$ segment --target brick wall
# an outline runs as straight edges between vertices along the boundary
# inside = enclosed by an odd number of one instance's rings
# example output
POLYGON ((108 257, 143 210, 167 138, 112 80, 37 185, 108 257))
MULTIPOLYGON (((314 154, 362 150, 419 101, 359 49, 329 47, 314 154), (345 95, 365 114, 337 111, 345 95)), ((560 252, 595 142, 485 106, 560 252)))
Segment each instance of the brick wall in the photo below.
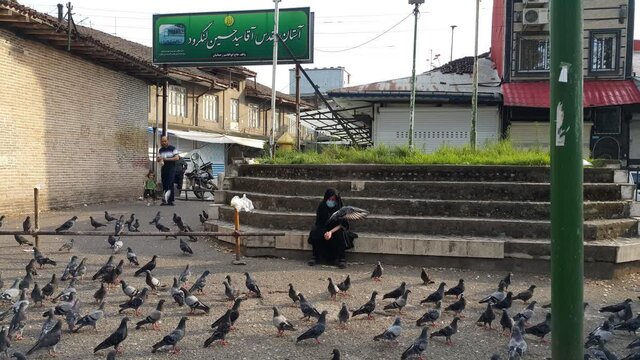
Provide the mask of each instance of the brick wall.
POLYGON ((43 210, 87 203, 136 198, 140 195, 147 164, 146 126, 147 122, 148 88, 143 81, 89 62, 75 56, 40 43, 21 38, 9 31, 0 28, 0 214, 30 212, 33 207, 33 188, 37 183, 42 185, 40 205, 43 210))

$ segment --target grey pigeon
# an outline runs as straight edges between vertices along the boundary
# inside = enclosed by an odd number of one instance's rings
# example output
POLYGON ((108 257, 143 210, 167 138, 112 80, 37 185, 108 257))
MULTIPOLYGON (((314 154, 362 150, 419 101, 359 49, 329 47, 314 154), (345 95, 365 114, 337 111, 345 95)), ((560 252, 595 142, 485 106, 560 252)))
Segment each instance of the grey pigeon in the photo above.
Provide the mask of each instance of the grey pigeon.
POLYGON ((158 211, 155 216, 149 224, 152 225, 158 223, 159 219, 160 221, 161 215, 160 211, 158 211))
POLYGON ((12 316, 17 313, 21 305, 24 304, 28 307, 30 304, 26 297, 26 292, 25 290, 21 290, 19 299, 11 305, 11 307, 1 313, 0 314, 0 321, 2 321, 10 315, 12 315, 12 316))
POLYGON ((444 298, 444 289, 446 285, 446 283, 445 282, 441 282, 437 290, 429 295, 424 299, 420 301, 420 304, 429 303, 436 303, 444 298))
POLYGON ((331 277, 330 276, 327 280, 329 281, 328 287, 327 288, 330 295, 330 298, 335 301, 336 300, 336 296, 340 290, 338 288, 334 283, 331 277))
POLYGON ((629 332, 633 332, 635 336, 637 331, 640 327, 640 314, 639 314, 634 318, 618 324, 616 324, 614 328, 617 330, 625 330, 629 332))
POLYGON ((209 218, 209 214, 204 210, 202 210, 202 213, 201 213, 203 217, 203 218, 208 220, 209 218))
POLYGON ((78 266, 79 265, 78 260, 77 262, 78 258, 75 254, 70 259, 69 263, 66 266, 60 279, 61 281, 65 281, 69 280, 72 276, 72 274, 78 266))
POLYGON ((618 313, 624 310, 627 306, 629 304, 633 301, 629 298, 623 302, 615 304, 602 307, 598 311, 602 313, 605 312, 618 313))
POLYGON ((34 304, 35 305, 39 303, 41 307, 42 305, 43 307, 43 297, 42 292, 37 282, 36 282, 32 291, 30 297, 34 304))
POLYGON ((56 290, 57 290, 58 282, 57 278, 55 273, 53 274, 52 275, 51 279, 42 289, 42 294, 44 298, 46 298, 51 297, 56 290))
POLYGON ((34 258, 41 268, 45 265, 49 265, 56 266, 57 262, 43 255, 43 254, 37 247, 33 247, 33 254, 34 258))
POLYGON ((9 337, 15 336, 13 337, 18 340, 23 339, 22 333, 27 323, 27 319, 26 310, 27 304, 23 302, 20 306, 18 311, 13 316, 9 326, 8 333, 9 337))
POLYGON ((425 269, 426 268, 422 268, 421 271, 421 280, 423 281, 423 285, 429 285, 435 283, 428 274, 425 269))
POLYGON ((457 299, 461 294, 463 294, 465 290, 464 279, 459 279, 459 281, 457 285, 445 291, 444 295, 447 296, 451 295, 452 296, 456 296, 457 299))
POLYGON ((430 326, 435 326, 435 321, 436 321, 440 318, 441 314, 441 301, 438 301, 436 304, 434 309, 431 309, 424 313, 416 322, 416 326, 420 327, 427 323, 431 323, 430 326))
POLYGON ((299 293, 298 296, 300 300, 299 306, 301 311, 303 315, 302 319, 306 318, 307 320, 311 317, 319 318, 320 317, 320 313, 318 311, 312 304, 308 302, 302 293, 299 293))
POLYGON ((57 320, 55 316, 54 309, 52 308, 42 316, 47 318, 44 321, 39 334, 38 338, 41 338, 53 328, 57 321, 57 320))
POLYGON ((457 333, 458 325, 458 321, 460 321, 460 317, 454 317, 454 318, 450 324, 443 328, 437 331, 430 334, 430 338, 437 337, 445 337, 446 341, 447 344, 452 345, 451 337, 455 334, 457 333))
POLYGON ((186 264, 185 268, 181 273, 178 278, 179 282, 184 285, 184 284, 188 284, 189 281, 191 276, 190 264, 186 264))
POLYGON ((72 238, 67 242, 63 243, 63 245, 59 248, 58 252, 65 251, 70 252, 73 248, 75 240, 72 238))
POLYGON ((74 225, 77 219, 78 219, 77 216, 73 216, 72 218, 68 220, 60 226, 54 230, 58 233, 70 230, 74 225))
POLYGON ((13 302, 17 299, 20 294, 20 291, 19 286, 22 280, 21 278, 16 278, 18 279, 15 279, 13 284, 10 288, 3 290, 0 294, 0 300, 5 301, 9 301, 13 302))
POLYGON ((393 324, 382 333, 376 336, 372 339, 375 341, 385 340, 386 341, 397 341, 397 339, 401 334, 402 330, 400 317, 396 317, 393 324))
POLYGON ((586 348, 593 346, 598 345, 598 341, 600 340, 606 343, 612 338, 613 334, 614 326, 607 320, 605 320, 602 326, 600 326, 592 331, 588 336, 584 346, 586 348))
POLYGON ((192 255, 193 253, 193 251, 187 243, 182 239, 180 239, 179 242, 179 247, 183 254, 188 254, 192 255))
POLYGON ((27 360, 27 359, 24 354, 23 354, 20 352, 14 352, 11 357, 11 358, 15 358, 17 360, 27 360))
POLYGON ((136 331, 145 325, 150 324, 154 330, 159 330, 159 324, 158 324, 161 320, 163 316, 163 309, 165 301, 164 299, 161 299, 155 309, 144 319, 136 323, 136 331))
POLYGON ((515 327, 512 332, 511 338, 508 344, 508 355, 510 360, 514 360, 519 359, 523 357, 527 350, 527 344, 524 339, 521 333, 520 328, 515 327))
POLYGON ((130 298, 130 299, 137 295, 139 293, 138 289, 132 286, 127 284, 123 279, 121 282, 121 288, 124 294, 130 298))
POLYGON ((201 276, 195 281, 189 290, 191 292, 196 292, 203 293, 206 285, 206 278, 209 276, 210 272, 209 270, 205 270, 201 276))
POLYGON ((216 341, 220 341, 223 346, 229 344, 226 340, 226 336, 229 332, 231 328, 231 325, 229 321, 226 321, 215 328, 211 336, 205 340, 204 347, 209 347, 212 343, 216 341))
POLYGON ((505 284, 505 289, 508 289, 511 284, 511 279, 513 275, 513 273, 508 273, 505 277, 505 278, 501 280, 502 281, 500 282, 505 284))
POLYGON ((346 303, 343 302, 340 310, 338 314, 339 326, 342 328, 346 328, 346 324, 348 321, 350 317, 350 313, 347 307, 346 303))
POLYGON ((398 288, 395 289, 383 295, 382 300, 386 299, 391 298, 389 299, 394 299, 398 298, 403 295, 406 289, 406 282, 403 281, 398 288))
POLYGON ((511 298, 515 301, 516 300, 521 300, 525 303, 527 303, 533 296, 536 285, 531 285, 528 289, 524 291, 519 293, 511 298))
POLYGON ((496 317, 491 306, 491 304, 487 304, 487 308, 485 310, 481 315, 477 321, 477 325, 482 326, 486 328, 488 324, 489 329, 491 329, 492 323, 495 319, 496 317))
POLYGON ((21 281, 19 285, 19 290, 28 289, 30 289, 33 282, 33 277, 31 273, 29 272, 28 271, 21 281))
POLYGON ((179 227, 181 229, 185 228, 185 226, 181 217, 175 213, 174 213, 172 219, 175 225, 179 227))
POLYGON ((127 248, 127 253, 126 255, 129 262, 129 264, 137 266, 139 266, 139 264, 137 256, 133 250, 130 247, 127 248))
POLYGON ((117 220, 117 219, 109 214, 108 211, 104 211, 104 216, 106 221, 110 223, 111 222, 115 220, 117 220))
POLYGON ((94 330, 98 330, 96 326, 98 321, 104 317, 104 303, 101 303, 98 309, 86 315, 78 320, 75 324, 76 326, 73 331, 75 333, 79 331, 82 328, 86 326, 91 326, 94 330))
POLYGON ((186 288, 182 287, 181 290, 184 293, 185 297, 185 303, 191 310, 192 313, 196 310, 201 310, 208 314, 210 311, 210 307, 201 302, 197 297, 189 292, 186 288))
POLYGON ((171 296, 174 300, 180 307, 184 306, 185 299, 185 295, 184 294, 181 290, 177 278, 173 277, 173 284, 170 289, 169 292, 171 296))
POLYGON ((176 347, 180 340, 181 341, 185 334, 185 325, 188 318, 186 317, 182 317, 179 322, 177 326, 171 333, 167 335, 160 341, 152 346, 152 353, 155 353, 159 349, 166 346, 171 346, 172 348, 169 352, 178 353, 180 349, 176 347))
POLYGON ((30 233, 32 229, 31 220, 30 216, 27 216, 23 222, 23 231, 26 233, 30 233))
POLYGON ((24 245, 33 246, 33 243, 27 240, 24 236, 17 234, 15 234, 14 237, 15 240, 19 245, 20 246, 24 245))
POLYGON ((55 354, 57 344, 58 344, 61 338, 61 322, 62 321, 58 320, 53 328, 36 342, 32 348, 26 352, 27 357, 39 349, 47 349, 50 354, 55 354))
POLYGON ((336 285, 342 294, 346 294, 346 292, 350 289, 351 285, 351 282, 350 275, 347 275, 347 276, 344 281, 336 285))
POLYGON ((325 332, 326 326, 326 317, 328 312, 325 309, 320 315, 316 324, 314 325, 302 334, 296 338, 296 343, 308 339, 315 339, 316 343, 318 344, 321 342, 317 339, 325 332))
POLYGON ((9 337, 7 328, 3 326, 1 330, 0 331, 0 353, 4 353, 5 358, 8 357, 8 350, 11 346, 11 342, 9 337))
POLYGON ((384 310, 398 309, 400 314, 401 312, 402 314, 402 308, 403 308, 407 305, 408 301, 408 296, 411 292, 411 290, 406 289, 404 293, 393 302, 383 307, 384 310))
POLYGON ((298 294, 291 283, 288 284, 289 288, 288 293, 289 298, 293 301, 294 305, 299 302, 300 298, 299 300, 298 294))
POLYGON ((232 330, 235 323, 239 317, 239 309, 241 304, 244 299, 240 298, 236 298, 232 307, 232 308, 226 311, 225 314, 216 320, 211 324, 211 328, 215 328, 219 326, 224 322, 229 322, 232 330))
POLYGON ((403 360, 415 357, 419 357, 426 350, 428 343, 428 327, 424 326, 422 329, 420 336, 402 353, 401 358, 403 360))
POLYGON ((544 321, 540 323, 525 329, 525 333, 533 335, 540 338, 541 341, 544 341, 544 337, 551 332, 551 313, 547 313, 544 321))
POLYGON ((341 354, 339 350, 340 349, 333 349, 332 354, 333 355, 331 359, 332 360, 341 360, 341 354))
POLYGON ((505 330, 506 330, 510 333, 514 327, 514 323, 513 319, 509 316, 507 309, 503 309, 502 315, 500 320, 500 324, 502 327, 502 333, 505 334, 505 330))
POLYGON ((378 293, 377 291, 373 291, 369 301, 356 310, 352 312, 352 317, 354 317, 361 314, 367 314, 367 318, 370 319, 374 319, 371 315, 375 309, 376 305, 376 297, 378 293))
POLYGON ((486 302, 493 304, 499 302, 505 298, 506 294, 504 290, 505 290, 506 284, 502 281, 501 281, 496 291, 488 295, 478 302, 481 303, 488 303, 486 302))
POLYGON ((327 220, 327 224, 338 222, 342 220, 358 220, 366 218, 369 214, 369 211, 359 208, 351 206, 344 206, 332 214, 330 218, 327 220))
POLYGON ((25 268, 26 272, 30 273, 31 275, 36 276, 38 275, 37 271, 35 267, 36 262, 35 259, 31 259, 25 268))
POLYGON ((111 272, 115 267, 114 261, 114 257, 112 254, 108 259, 106 263, 92 276, 92 280, 96 280, 103 277, 107 274, 111 272))
POLYGON ((459 316, 462 311, 466 308, 466 298, 464 297, 464 293, 459 295, 459 300, 451 304, 445 308, 445 311, 453 311, 457 317, 458 316, 459 316))
POLYGON ((383 274, 383 268, 380 261, 378 261, 376 266, 373 271, 371 275, 371 278, 375 281, 379 281, 383 274))
POLYGON ((99 289, 97 290, 96 291, 93 296, 96 303, 102 303, 106 297, 107 291, 104 283, 101 283, 101 285, 99 289))
MULTIPOLYGON (((159 222, 158 221, 155 225, 156 229, 157 229, 161 232, 167 233, 172 231, 171 230, 171 229, 165 226, 159 222)), ((172 235, 171 237, 176 238, 178 237, 172 235)), ((168 237, 170 236, 165 236, 168 237)))
POLYGON ((119 305, 120 308, 118 312, 119 314, 128 309, 134 309, 136 314, 136 315, 140 315, 140 309, 144 303, 147 297, 148 290, 145 286, 140 293, 126 302, 119 305))
POLYGON ((97 221, 91 216, 90 217, 90 223, 92 227, 96 230, 101 227, 106 227, 106 225, 97 221))
POLYGON ((285 331, 296 331, 295 327, 291 324, 292 323, 283 316, 285 315, 280 314, 277 308, 275 306, 271 309, 273 309, 273 325, 277 328, 278 332, 278 336, 282 336, 283 335, 285 331))
POLYGON ((507 292, 507 293, 504 299, 494 304, 493 307, 496 309, 509 309, 512 305, 512 292, 507 292))
POLYGON ((247 277, 246 278, 245 284, 248 290, 252 293, 258 298, 262 298, 261 292, 256 282, 247 271, 243 274, 247 277))
POLYGON ((118 328, 108 337, 94 348, 94 353, 98 352, 98 351, 112 347, 119 352, 120 344, 126 340, 128 333, 127 328, 127 324, 129 320, 129 317, 124 317, 121 322, 118 328))
POLYGON ((536 301, 532 301, 522 312, 518 313, 514 316, 514 321, 518 321, 521 317, 526 322, 528 322, 533 316, 535 312, 535 306, 537 303, 536 301))
POLYGON ((228 282, 229 281, 225 280, 224 279, 223 284, 225 288, 225 292, 224 292, 227 299, 232 301, 236 299, 239 295, 239 290, 234 289, 228 282))
POLYGON ((135 272, 134 275, 136 277, 146 272, 147 271, 151 271, 155 269, 156 265, 157 255, 153 255, 152 259, 146 264, 135 272))
POLYGON ((152 275, 151 271, 147 270, 146 273, 145 280, 146 284, 150 287, 152 291, 157 292, 158 289, 162 289, 166 288, 166 285, 162 284, 161 284, 160 280, 152 275))

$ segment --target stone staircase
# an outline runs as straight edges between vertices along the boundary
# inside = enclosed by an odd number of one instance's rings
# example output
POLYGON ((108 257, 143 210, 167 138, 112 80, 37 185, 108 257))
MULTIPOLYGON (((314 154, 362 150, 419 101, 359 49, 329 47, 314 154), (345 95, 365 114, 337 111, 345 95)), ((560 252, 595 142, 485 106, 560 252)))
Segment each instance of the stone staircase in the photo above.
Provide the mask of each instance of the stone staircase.
MULTIPOLYGON (((287 235, 283 237, 252 237, 243 240, 247 255, 308 256, 309 246, 306 239, 315 217, 315 210, 326 188, 333 187, 341 193, 344 203, 369 210, 372 214, 365 220, 351 223, 352 229, 360 235, 348 258, 369 261, 380 259, 390 263, 546 272, 549 265, 550 250, 549 191, 549 169, 545 167, 489 166, 300 165, 242 165, 238 171, 238 176, 227 178, 227 189, 217 192, 213 220, 206 225, 211 229, 228 230, 233 228, 234 210, 226 205, 234 195, 246 194, 254 203, 255 212, 241 214, 242 230, 284 230, 287 235)), ((609 278, 623 272, 640 268, 640 239, 638 235, 637 204, 631 201, 635 185, 626 183, 626 171, 598 168, 584 170, 584 206, 585 271, 589 276, 609 278)))

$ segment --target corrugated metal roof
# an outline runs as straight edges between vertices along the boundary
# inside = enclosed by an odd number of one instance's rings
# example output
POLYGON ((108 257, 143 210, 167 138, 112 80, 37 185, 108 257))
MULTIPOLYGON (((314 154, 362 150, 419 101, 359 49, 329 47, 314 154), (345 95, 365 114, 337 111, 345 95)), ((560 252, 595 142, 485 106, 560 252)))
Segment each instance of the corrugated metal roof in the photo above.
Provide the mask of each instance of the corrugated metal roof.
MULTIPOLYGON (((630 80, 617 81, 615 80, 593 80, 589 81, 584 81, 583 94, 583 107, 591 107, 632 104, 640 103, 640 92, 634 82, 630 80)), ((550 104, 550 93, 549 82, 520 82, 518 83, 506 83, 502 85, 503 97, 505 106, 511 106, 541 108, 549 108, 550 104)))

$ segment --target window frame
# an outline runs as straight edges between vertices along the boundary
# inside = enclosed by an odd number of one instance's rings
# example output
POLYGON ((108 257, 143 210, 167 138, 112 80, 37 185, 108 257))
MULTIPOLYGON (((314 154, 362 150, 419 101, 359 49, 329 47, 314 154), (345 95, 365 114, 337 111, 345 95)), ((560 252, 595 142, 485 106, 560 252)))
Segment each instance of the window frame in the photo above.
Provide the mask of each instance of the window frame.
POLYGON ((589 33, 589 49, 588 66, 588 70, 590 74, 617 74, 620 69, 620 61, 621 39, 621 29, 599 29, 597 30, 591 30, 589 33), (614 69, 603 69, 601 70, 593 68, 593 60, 594 52, 593 43, 595 36, 600 35, 608 35, 606 34, 614 35, 616 43, 614 47, 614 52, 612 61, 614 65, 614 69))
POLYGON ((603 107, 595 108, 592 115, 593 129, 593 135, 620 135, 622 132, 622 108, 619 106, 611 106, 607 107, 603 107), (617 126, 618 132, 603 132, 599 131, 597 126, 598 122, 598 112, 604 110, 615 110, 617 117, 616 122, 617 120, 617 126))
POLYGON ((187 94, 187 90, 185 87, 174 85, 169 86, 167 106, 169 116, 181 117, 184 118, 188 117, 187 109, 188 105, 187 94), (180 101, 177 100, 180 99, 180 101))
POLYGON ((203 119, 207 121, 218 122, 219 120, 219 98, 217 95, 209 94, 205 94, 202 98, 202 115, 203 119))
POLYGON ((230 99, 230 122, 235 123, 239 123, 240 116, 239 115, 240 107, 240 103, 239 99, 230 99))
POLYGON ((249 128, 253 128, 256 129, 260 128, 260 118, 259 107, 255 104, 249 104, 248 106, 249 112, 248 116, 249 128))
POLYGON ((541 75, 548 74, 550 70, 550 35, 548 34, 540 34, 538 35, 519 35, 517 42, 517 68, 516 73, 522 75, 541 75), (522 58, 523 60, 522 52, 523 48, 522 43, 526 40, 546 40, 547 44, 547 48, 548 58, 547 62, 549 69, 537 70, 526 69, 522 69, 522 58))

